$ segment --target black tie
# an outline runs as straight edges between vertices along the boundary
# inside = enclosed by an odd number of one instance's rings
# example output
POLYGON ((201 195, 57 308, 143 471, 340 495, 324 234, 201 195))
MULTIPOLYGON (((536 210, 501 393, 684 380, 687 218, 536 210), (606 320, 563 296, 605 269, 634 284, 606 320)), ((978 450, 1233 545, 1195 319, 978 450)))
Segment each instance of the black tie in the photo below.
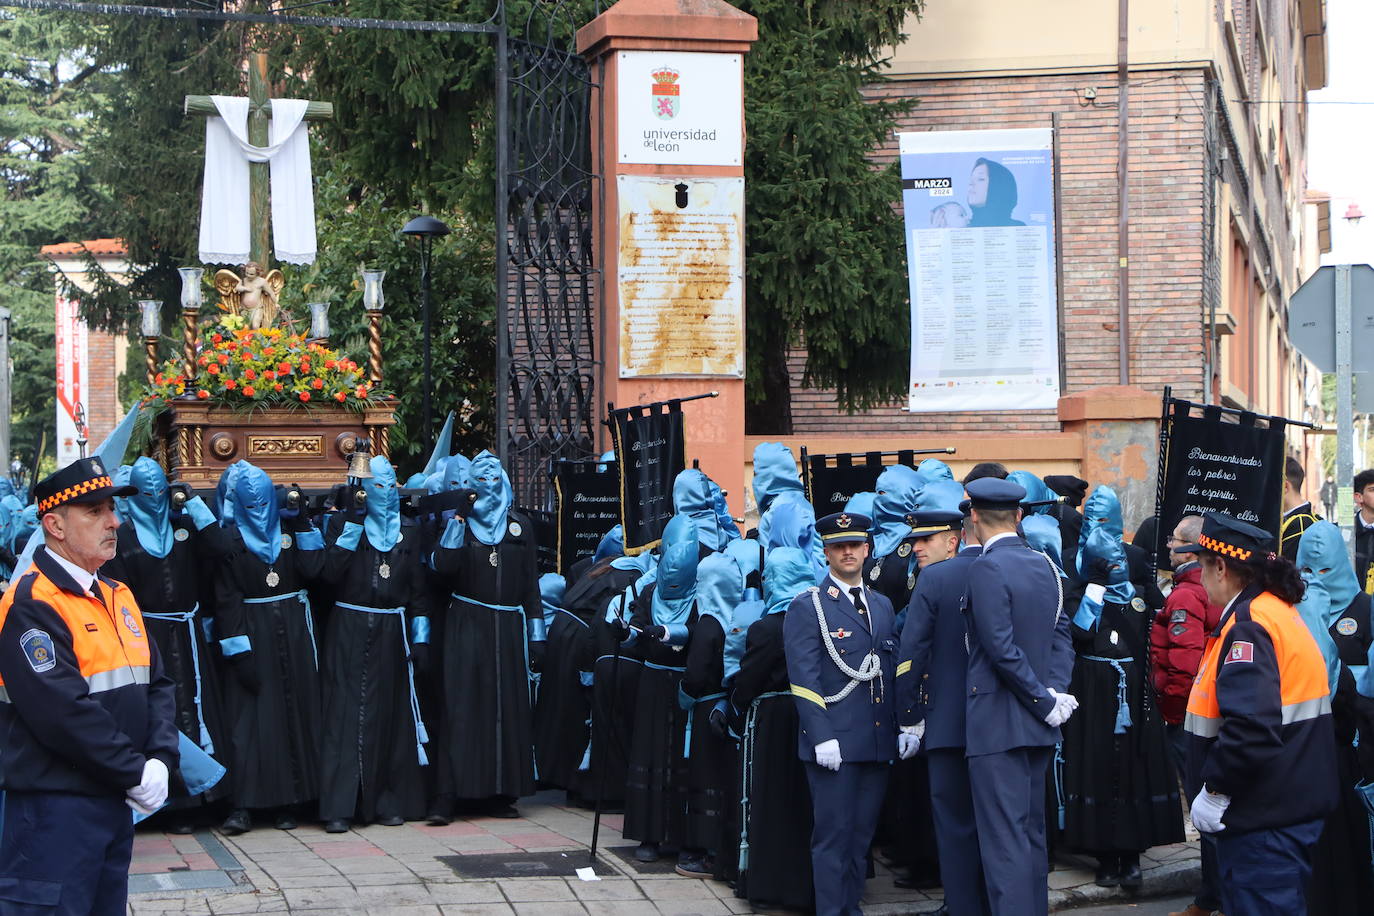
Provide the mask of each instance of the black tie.
POLYGON ((856 609, 860 615, 866 614, 866 608, 862 599, 862 587, 852 587, 849 591, 856 609))

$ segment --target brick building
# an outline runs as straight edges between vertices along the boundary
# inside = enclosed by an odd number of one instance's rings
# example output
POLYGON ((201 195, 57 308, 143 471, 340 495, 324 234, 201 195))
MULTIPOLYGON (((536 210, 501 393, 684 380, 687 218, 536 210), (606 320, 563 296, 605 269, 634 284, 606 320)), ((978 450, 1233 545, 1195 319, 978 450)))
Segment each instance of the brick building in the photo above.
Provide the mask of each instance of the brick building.
POLYGON ((59 469, 80 457, 78 415, 85 420, 88 453, 108 436, 126 412, 118 397, 118 378, 126 370, 128 345, 124 337, 89 327, 80 317, 79 304, 71 292, 94 288, 87 274, 87 255, 93 257, 112 278, 119 282, 127 273, 126 248, 118 238, 44 245, 39 252, 50 261, 54 272, 57 367, 56 456, 59 469))
MULTIPOLYGON (((1123 41, 1117 4, 1094 0, 1064 0, 1051 6, 1003 0, 928 3, 923 18, 907 23, 908 40, 892 53, 891 81, 872 90, 874 95, 916 97, 920 102, 896 129, 903 132, 1033 127, 1055 128, 1062 379, 1060 409, 995 413, 906 413, 899 404, 850 416, 835 409, 833 392, 801 388, 803 356, 793 357, 793 440, 817 451, 852 451, 854 432, 865 434, 865 449, 956 445, 961 461, 1002 460, 1033 470, 1095 471, 1115 466, 1128 489, 1128 520, 1152 503, 1149 419, 1158 415, 1161 388, 1172 384, 1175 395, 1295 418, 1314 418, 1319 410, 1320 375, 1287 343, 1287 302, 1329 246, 1329 204, 1306 195, 1306 91, 1325 85, 1325 24, 1322 0, 1129 0, 1123 41), (1128 252, 1118 251, 1119 62, 1126 63, 1128 252), (1096 421, 1139 427, 1129 435, 1131 456, 1093 455, 1081 426, 1096 421), (1118 340, 1118 282, 1122 269, 1129 270, 1126 381, 1134 390, 1093 391, 1122 379, 1118 340)), ((1290 449, 1306 460, 1315 456, 1301 430, 1291 430, 1290 449)), ((895 136, 876 157, 885 163, 897 154, 895 136)), ((1106 448, 1120 450, 1125 440, 1107 436, 1106 448)))

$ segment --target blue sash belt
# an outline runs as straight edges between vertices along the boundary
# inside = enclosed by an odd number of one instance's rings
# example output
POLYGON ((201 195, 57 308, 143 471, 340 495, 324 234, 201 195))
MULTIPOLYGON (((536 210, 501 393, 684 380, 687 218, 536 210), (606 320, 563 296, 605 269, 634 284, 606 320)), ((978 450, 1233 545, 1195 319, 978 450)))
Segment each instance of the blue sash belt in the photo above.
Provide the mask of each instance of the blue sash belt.
POLYGON ((749 855, 748 827, 750 802, 750 787, 752 783, 754 746, 757 712, 762 701, 774 697, 791 696, 790 691, 772 691, 761 694, 753 700, 748 711, 742 748, 742 779, 740 809, 740 838, 738 862, 738 871, 743 873, 748 871, 749 855))
POLYGON ((1114 730, 1114 734, 1123 734, 1133 725, 1128 702, 1126 674, 1122 664, 1135 661, 1130 657, 1118 659, 1083 655, 1082 659, 1109 664, 1118 673, 1118 707, 1114 730))
POLYGON ((199 656, 197 634, 194 619, 199 607, 197 602, 189 611, 156 613, 146 612, 142 613, 143 618, 169 622, 179 622, 187 624, 195 681, 194 702, 199 725, 198 745, 208 754, 214 754, 215 750, 205 722, 202 703, 202 679, 199 656))
POLYGON ((428 765, 429 761, 423 746, 430 740, 422 719, 415 682, 414 669, 409 641, 406 632, 405 607, 381 608, 359 605, 343 602, 336 602, 337 607, 364 613, 390 615, 398 616, 401 620, 400 627, 405 655, 410 697, 410 702, 415 732, 418 762, 422 766, 428 765))
POLYGON ((247 598, 243 598, 244 604, 269 604, 294 599, 298 600, 303 607, 306 627, 311 641, 312 653, 318 671, 319 664, 317 648, 310 603, 306 590, 302 589, 296 592, 268 596, 247 598))

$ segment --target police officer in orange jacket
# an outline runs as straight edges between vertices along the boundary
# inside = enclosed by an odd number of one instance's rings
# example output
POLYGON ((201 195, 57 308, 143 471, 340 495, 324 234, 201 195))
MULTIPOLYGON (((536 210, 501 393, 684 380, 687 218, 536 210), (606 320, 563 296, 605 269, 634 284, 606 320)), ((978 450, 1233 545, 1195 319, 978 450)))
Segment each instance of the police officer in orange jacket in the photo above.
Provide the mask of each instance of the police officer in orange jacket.
POLYGON ((0 915, 42 913, 100 916, 125 914, 133 833, 131 808, 150 814, 166 801, 169 773, 179 762, 172 681, 166 677, 131 592, 125 585, 97 575, 98 568, 115 554, 117 524, 112 498, 138 492, 132 487, 115 487, 99 459, 82 459, 41 481, 34 490, 46 543, 35 551, 33 567, 16 578, 0 601, 0 786, 5 792, 0 840, 0 915))
POLYGON ((1184 725, 1189 737, 1188 792, 1197 794, 1191 808, 1193 823, 1201 832, 1215 836, 1224 912, 1229 916, 1300 916, 1306 912, 1306 885, 1311 873, 1310 850, 1321 835, 1325 816, 1337 806, 1338 797, 1329 689, 1323 655, 1294 606, 1302 598, 1304 585, 1293 563, 1276 554, 1274 539, 1268 532, 1220 512, 1206 515, 1198 542, 1174 550, 1199 553, 1203 585, 1210 601, 1225 608, 1219 626, 1210 634, 1188 702, 1184 725))

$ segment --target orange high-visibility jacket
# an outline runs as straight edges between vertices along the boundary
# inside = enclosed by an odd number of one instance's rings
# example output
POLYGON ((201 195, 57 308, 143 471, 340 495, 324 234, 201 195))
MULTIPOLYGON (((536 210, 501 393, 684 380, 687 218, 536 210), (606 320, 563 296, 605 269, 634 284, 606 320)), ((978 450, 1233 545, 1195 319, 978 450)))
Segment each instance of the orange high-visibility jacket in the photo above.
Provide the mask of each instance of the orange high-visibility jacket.
POLYGON ((1208 641, 1189 699, 1184 724, 1189 736, 1189 791, 1195 793, 1204 783, 1209 790, 1231 796, 1232 801, 1222 820, 1227 829, 1238 832, 1291 825, 1322 817, 1334 809, 1338 798, 1331 707, 1324 657, 1297 611, 1273 594, 1249 588, 1238 597, 1208 641))
POLYGON ((34 567, 15 580, 0 601, 0 788, 11 791, 48 791, 92 795, 121 794, 139 783, 146 758, 156 756, 174 770, 178 762, 173 683, 165 676, 154 644, 150 641, 131 591, 123 584, 98 576, 93 586, 98 595, 87 593, 42 547, 34 553, 34 567))

